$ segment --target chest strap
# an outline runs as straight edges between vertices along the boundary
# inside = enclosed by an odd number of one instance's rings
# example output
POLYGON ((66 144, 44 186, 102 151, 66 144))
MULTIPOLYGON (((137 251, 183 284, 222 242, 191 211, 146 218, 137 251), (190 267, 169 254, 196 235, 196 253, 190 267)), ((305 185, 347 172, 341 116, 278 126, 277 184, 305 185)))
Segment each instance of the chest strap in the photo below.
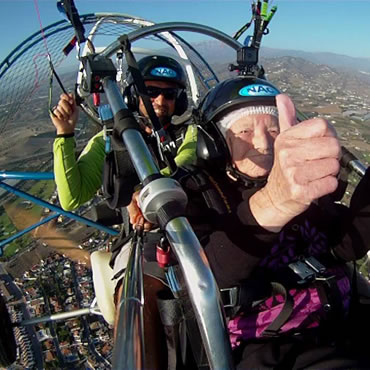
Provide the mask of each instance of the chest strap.
POLYGON ((286 287, 293 288, 305 287, 312 286, 316 288, 325 314, 324 318, 327 324, 335 323, 343 318, 344 312, 340 291, 337 284, 337 279, 332 275, 328 275, 325 267, 313 257, 311 257, 289 264, 288 270, 295 273, 297 278, 294 282, 288 283, 284 277, 285 273, 279 274, 283 278, 283 282, 268 281, 266 277, 261 276, 243 281, 239 286, 224 289, 220 289, 221 297, 227 316, 231 318, 235 316, 238 312, 247 312, 252 308, 261 303, 271 296, 281 295, 285 301, 279 314, 263 332, 261 336, 271 337, 278 336, 281 328, 288 320, 293 311, 294 305, 294 300, 286 287))
POLYGON ((270 296, 282 295, 284 302, 283 307, 278 315, 270 325, 263 331, 262 336, 269 337, 273 337, 278 336, 281 328, 287 321, 293 312, 294 302, 293 298, 291 297, 289 293, 282 284, 275 282, 269 282, 269 287, 265 286, 265 291, 263 295, 261 290, 256 296, 256 292, 252 287, 251 283, 247 288, 245 284, 243 284, 241 286, 223 289, 220 288, 221 298, 228 317, 232 317, 236 315, 238 311, 242 310, 244 311, 262 302, 270 296), (255 300, 259 295, 260 299, 255 300))

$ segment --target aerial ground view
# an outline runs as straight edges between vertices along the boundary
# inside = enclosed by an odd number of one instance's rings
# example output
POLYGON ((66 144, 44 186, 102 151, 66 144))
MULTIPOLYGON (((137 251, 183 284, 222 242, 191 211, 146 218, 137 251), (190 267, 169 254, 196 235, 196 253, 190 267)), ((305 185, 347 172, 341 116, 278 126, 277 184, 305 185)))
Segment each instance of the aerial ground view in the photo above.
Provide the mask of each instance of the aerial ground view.
MULTIPOLYGON (((78 9, 59 17, 56 3, 18 1, 33 18, 22 32, 14 34, 14 40, 7 40, 0 58, 0 323, 11 325, 9 337, 0 339, 0 369, 111 369, 121 356, 115 345, 115 325, 99 312, 90 257, 93 252, 110 252, 125 228, 123 222, 106 224, 99 228, 85 220, 101 223, 99 213, 107 199, 100 188, 93 197, 69 213, 62 209, 54 177, 53 146, 56 134, 50 115, 64 90, 79 95, 83 106, 74 132, 76 157, 81 154, 91 138, 103 129, 97 107, 108 100, 104 94, 88 94, 86 86, 89 75, 85 65, 76 60, 76 53, 90 53, 88 44, 95 43, 96 54, 114 42, 121 34, 142 33, 132 44, 135 56, 139 59, 146 55, 154 54, 171 56, 181 62, 186 71, 188 108, 184 114, 175 118, 174 124, 193 124, 192 114, 209 90, 221 81, 238 76, 241 64, 234 71, 229 65, 238 63, 236 49, 218 39, 214 40, 208 31, 197 37, 186 30, 166 30, 145 35, 144 29, 163 22, 194 22, 217 29, 240 43, 240 47, 255 44, 258 33, 253 22, 242 30, 254 10, 254 21, 271 22, 258 47, 258 62, 250 61, 244 66, 252 74, 262 66, 265 73, 264 77, 283 93, 290 96, 303 119, 318 117, 327 120, 335 129, 341 146, 350 152, 366 170, 370 163, 370 48, 358 46, 360 36, 369 31, 365 29, 357 35, 351 35, 352 50, 339 29, 340 19, 346 15, 341 1, 322 1, 322 12, 328 16, 321 19, 331 25, 330 37, 326 38, 326 29, 320 29, 319 19, 300 24, 297 20, 304 11, 309 19, 320 2, 304 1, 297 4, 287 1, 198 1, 145 1, 129 2, 123 7, 116 2, 107 1, 102 10, 98 2, 80 1, 61 1, 78 9), (81 18, 85 33, 92 41, 79 43, 80 29, 72 16, 90 14, 81 18), (189 10, 194 5, 210 16, 208 20, 189 10), (309 39, 303 31, 309 28, 313 32, 309 39), (231 10, 227 20, 219 14, 231 10), (238 8, 244 8, 244 16, 239 15, 238 8), (138 17, 115 14, 127 12, 138 17), (292 21, 291 29, 286 28, 288 19, 292 21), (168 11, 162 12, 157 9, 164 6, 168 11), (104 15, 91 14, 103 11, 104 15)), ((336 203, 348 207, 353 193, 362 176, 351 168, 343 168, 346 186, 336 203)), ((119 47, 109 54, 117 73, 114 78, 122 93, 126 84, 127 64, 119 47)), ((366 252, 354 262, 364 285, 370 280, 370 263, 366 252)), ((1 1, 0 14, 13 14, 12 1, 1 1)), ((210 354, 208 368, 217 368, 210 354)))

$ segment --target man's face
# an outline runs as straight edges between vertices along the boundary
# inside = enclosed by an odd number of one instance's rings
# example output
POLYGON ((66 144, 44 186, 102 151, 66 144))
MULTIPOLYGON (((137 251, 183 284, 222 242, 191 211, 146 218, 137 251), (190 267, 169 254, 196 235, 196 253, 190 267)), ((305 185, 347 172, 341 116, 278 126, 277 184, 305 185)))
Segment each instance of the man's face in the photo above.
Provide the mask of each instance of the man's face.
MULTIPOLYGON (((166 93, 164 94, 160 93, 155 97, 150 98, 153 108, 161 123, 166 123, 170 120, 174 113, 175 107, 176 97, 168 97, 166 93)), ((155 92, 155 88, 164 89, 178 89, 178 85, 174 82, 154 81, 145 81, 145 85, 150 89, 151 86, 155 92)), ((148 118, 148 113, 140 96, 139 101, 139 110, 142 115, 148 118)))
POLYGON ((272 115, 262 114, 257 114, 241 118, 233 123, 229 130, 226 133, 226 139, 230 152, 233 165, 242 173, 253 178, 263 177, 268 175, 272 168, 273 162, 273 150, 274 142, 279 132, 278 119, 272 115))

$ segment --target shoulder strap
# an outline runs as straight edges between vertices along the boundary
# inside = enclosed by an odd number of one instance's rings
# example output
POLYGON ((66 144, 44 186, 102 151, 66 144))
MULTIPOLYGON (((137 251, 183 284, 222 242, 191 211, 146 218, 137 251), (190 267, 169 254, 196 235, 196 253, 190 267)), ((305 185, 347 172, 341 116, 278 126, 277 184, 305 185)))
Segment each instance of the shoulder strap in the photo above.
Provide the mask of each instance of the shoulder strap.
POLYGON ((179 179, 177 179, 185 189, 188 189, 192 191, 200 192, 202 195, 208 208, 213 210, 220 214, 226 214, 231 212, 231 208, 227 197, 223 191, 218 181, 212 176, 208 172, 201 168, 193 165, 186 165, 181 168, 183 176, 179 179))
POLYGON ((132 163, 127 149, 122 141, 113 130, 113 115, 109 105, 103 105, 99 107, 99 114, 104 125, 104 130, 105 150, 106 154, 103 171, 103 193, 107 201, 108 206, 112 209, 116 209, 127 206, 131 202, 131 198, 134 191, 134 188, 139 182, 136 172, 132 163))
POLYGON ((284 304, 281 310, 278 315, 264 331, 263 330, 262 336, 267 337, 273 337, 278 336, 280 331, 282 327, 287 321, 291 315, 293 311, 294 305, 294 301, 292 297, 291 297, 289 293, 282 284, 275 282, 271 282, 272 290, 273 295, 282 295, 284 299, 284 304))
POLYGON ((103 174, 103 193, 107 200, 109 207, 113 209, 124 207, 130 204, 135 187, 140 182, 138 178, 129 156, 127 150, 120 151, 112 150, 105 158, 103 174))

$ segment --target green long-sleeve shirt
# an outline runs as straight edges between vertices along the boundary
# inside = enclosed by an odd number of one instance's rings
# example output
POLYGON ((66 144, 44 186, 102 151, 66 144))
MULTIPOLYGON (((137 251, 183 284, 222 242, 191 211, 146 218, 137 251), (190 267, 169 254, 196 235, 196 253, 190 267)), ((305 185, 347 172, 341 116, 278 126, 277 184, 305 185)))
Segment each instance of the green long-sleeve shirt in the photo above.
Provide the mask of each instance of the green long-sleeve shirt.
MULTIPOLYGON (((53 149, 54 157, 54 173, 61 207, 66 210, 74 210, 92 198, 102 184, 102 177, 105 154, 105 143, 102 131, 92 137, 77 160, 75 154, 75 142, 74 138, 55 138, 53 149)), ((175 159, 176 165, 181 166, 187 164, 194 164, 196 159, 196 150, 197 130, 195 126, 190 125, 187 130, 183 142, 179 148, 175 159)), ((169 167, 167 167, 161 170, 161 173, 167 177, 170 173, 169 167)))

